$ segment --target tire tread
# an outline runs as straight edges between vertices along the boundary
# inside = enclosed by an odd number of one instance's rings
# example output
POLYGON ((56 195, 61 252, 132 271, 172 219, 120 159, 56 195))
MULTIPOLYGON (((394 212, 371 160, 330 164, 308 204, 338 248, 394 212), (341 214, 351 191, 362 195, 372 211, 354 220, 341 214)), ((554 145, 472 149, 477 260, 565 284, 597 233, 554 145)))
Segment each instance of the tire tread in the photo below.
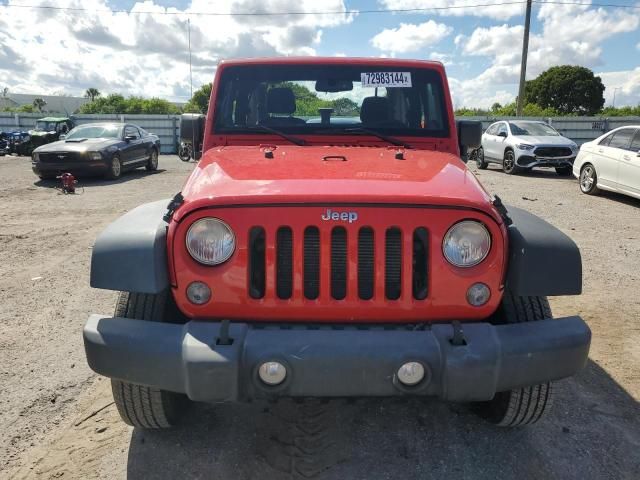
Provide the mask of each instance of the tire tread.
MULTIPOLYGON (((111 383, 114 402, 123 421, 129 425, 140 428, 151 429, 159 429, 170 428, 173 424, 172 420, 177 414, 177 394, 146 386, 134 384, 112 378, 111 383)), ((115 316, 145 320, 163 321, 164 312, 169 299, 166 292, 157 295, 125 292, 121 292, 116 303, 115 316)))
MULTIPOLYGON (((506 427, 515 427, 533 424, 540 420, 551 408, 553 396, 553 390, 551 382, 531 386, 498 393, 494 399, 480 404, 480 414, 499 426, 506 427)), ((535 296, 528 297, 514 295, 511 291, 507 290, 504 294, 502 306, 502 312, 507 323, 517 323, 535 321, 553 317, 547 297, 535 296)))

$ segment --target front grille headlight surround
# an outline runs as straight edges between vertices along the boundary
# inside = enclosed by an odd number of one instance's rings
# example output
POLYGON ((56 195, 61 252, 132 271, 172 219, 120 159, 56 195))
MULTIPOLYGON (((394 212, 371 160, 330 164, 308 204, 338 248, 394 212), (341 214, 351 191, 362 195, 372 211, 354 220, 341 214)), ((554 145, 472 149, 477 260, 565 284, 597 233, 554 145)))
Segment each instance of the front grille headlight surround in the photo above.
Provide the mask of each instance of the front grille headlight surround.
POLYGON ((491 248, 491 237, 487 228, 482 222, 474 220, 463 220, 453 225, 447 232, 443 239, 442 248, 443 254, 448 262, 454 266, 466 268, 475 266, 482 262, 487 256, 491 248))
POLYGON ((233 254, 235 250, 236 240, 233 230, 226 223, 219 219, 211 217, 206 217, 196 221, 189 227, 186 237, 186 248, 193 259, 202 264, 211 266, 218 265, 227 261, 233 254))
POLYGON ((101 152, 87 152, 88 155, 91 160, 93 160, 97 161, 102 160, 102 156, 101 152))
POLYGON ((35 163, 39 162, 39 153, 35 152, 32 155, 32 161, 35 163))

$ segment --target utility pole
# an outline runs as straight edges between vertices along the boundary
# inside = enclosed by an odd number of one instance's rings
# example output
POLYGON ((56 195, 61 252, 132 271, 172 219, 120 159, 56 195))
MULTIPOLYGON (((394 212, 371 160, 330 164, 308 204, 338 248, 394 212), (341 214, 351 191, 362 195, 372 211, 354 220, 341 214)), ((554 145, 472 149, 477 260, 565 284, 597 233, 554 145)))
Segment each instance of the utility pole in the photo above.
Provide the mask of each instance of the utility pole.
POLYGON ((193 96, 193 89, 192 68, 192 61, 191 44, 190 23, 190 19, 188 19, 188 38, 189 60, 190 82, 190 89, 191 99, 193 96))
POLYGON ((524 30, 523 46, 522 51, 521 66, 519 88, 517 103, 517 110, 516 112, 517 116, 521 116, 523 107, 524 99, 525 80, 526 74, 527 59, 529 38, 530 22, 532 4, 532 0, 527 0, 524 30))
POLYGON ((615 87, 614 90, 613 98, 612 107, 615 108, 615 104, 616 94, 617 90, 621 89, 621 87, 615 87))

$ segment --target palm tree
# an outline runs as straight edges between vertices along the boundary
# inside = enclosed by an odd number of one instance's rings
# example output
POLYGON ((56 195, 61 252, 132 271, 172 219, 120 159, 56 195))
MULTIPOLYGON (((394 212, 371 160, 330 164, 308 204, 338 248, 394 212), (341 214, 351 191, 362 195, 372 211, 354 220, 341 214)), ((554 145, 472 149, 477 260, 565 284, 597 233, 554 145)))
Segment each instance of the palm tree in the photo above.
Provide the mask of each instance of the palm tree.
POLYGON ((97 97, 98 97, 102 94, 101 93, 98 89, 94 88, 88 88, 85 93, 85 97, 89 98, 92 103, 97 97))
POLYGON ((43 108, 47 103, 41 98, 35 98, 33 101, 33 107, 36 109, 41 113, 43 108))

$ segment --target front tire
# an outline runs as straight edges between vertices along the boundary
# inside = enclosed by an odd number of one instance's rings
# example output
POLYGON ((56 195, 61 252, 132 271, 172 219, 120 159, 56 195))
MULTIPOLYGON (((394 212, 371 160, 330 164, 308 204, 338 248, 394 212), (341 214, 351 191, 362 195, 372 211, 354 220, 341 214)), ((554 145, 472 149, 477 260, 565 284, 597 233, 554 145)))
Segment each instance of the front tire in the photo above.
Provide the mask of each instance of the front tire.
POLYGON ((156 171, 158 167, 158 153, 157 151, 154 147, 151 151, 151 152, 150 156, 145 167, 147 171, 156 171))
POLYGON ((122 164, 119 155, 115 154, 112 158, 110 164, 109 169, 106 176, 108 179, 113 180, 120 178, 122 174, 122 164))
POLYGON ((521 169, 516 164, 514 151, 509 149, 505 151, 503 159, 503 164, 502 166, 504 173, 511 175, 519 173, 521 169))
MULTIPOLYGON (((188 401, 185 395, 170 392, 151 387, 139 385, 119 380, 112 379, 111 383, 114 402, 123 421, 129 425, 139 428, 150 429, 165 429, 176 425, 188 405, 188 401)), ((142 320, 165 321, 176 320, 170 316, 177 317, 177 310, 170 292, 164 292, 158 295, 121 292, 117 302, 114 316, 142 320)))
POLYGON ((595 168, 592 164, 587 163, 582 167, 579 179, 579 185, 582 192, 589 195, 597 195, 600 191, 597 185, 597 174, 595 168))
POLYGON ((484 155, 484 151, 482 147, 480 147, 480 148, 476 150, 476 164, 478 169, 483 170, 487 168, 488 167, 488 163, 485 159, 484 155))
MULTIPOLYGON (((475 404, 479 415, 495 425, 505 427, 518 427, 535 423, 548 413, 552 405, 553 392, 552 384, 550 382, 527 387, 497 393, 492 400, 475 404)), ((504 295, 501 306, 498 312, 498 322, 503 323, 513 323, 528 322, 552 318, 552 312, 546 297, 527 297, 517 296, 507 290, 504 295)))

